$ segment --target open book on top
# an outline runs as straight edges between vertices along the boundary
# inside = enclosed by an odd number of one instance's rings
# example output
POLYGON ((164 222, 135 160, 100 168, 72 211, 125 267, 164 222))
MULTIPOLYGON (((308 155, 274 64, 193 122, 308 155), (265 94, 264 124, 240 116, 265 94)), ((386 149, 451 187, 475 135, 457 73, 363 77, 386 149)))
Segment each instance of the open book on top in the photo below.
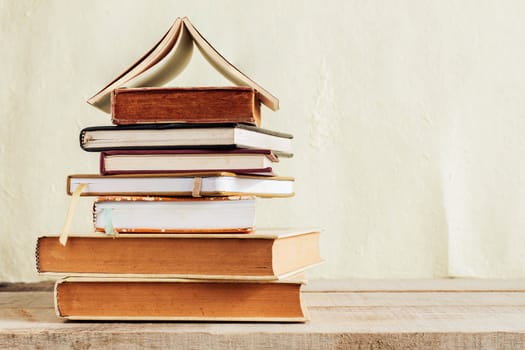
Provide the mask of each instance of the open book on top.
POLYGON ((86 102, 108 113, 110 112, 110 95, 113 90, 120 87, 139 87, 162 86, 169 82, 184 70, 191 58, 193 50, 193 42, 197 46, 204 58, 220 73, 227 79, 237 85, 250 87, 256 90, 260 101, 269 108, 274 111, 279 109, 279 100, 265 89, 240 71, 215 50, 190 22, 188 18, 178 18, 159 42, 153 48, 86 102))

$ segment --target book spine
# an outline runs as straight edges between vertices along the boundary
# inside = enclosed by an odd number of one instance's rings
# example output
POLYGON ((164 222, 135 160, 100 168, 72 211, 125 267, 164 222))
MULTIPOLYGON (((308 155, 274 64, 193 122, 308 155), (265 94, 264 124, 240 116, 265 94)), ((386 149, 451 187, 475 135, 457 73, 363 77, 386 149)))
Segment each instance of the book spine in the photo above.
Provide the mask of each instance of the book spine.
POLYGON ((241 175, 254 175, 271 176, 275 176, 272 167, 249 169, 199 169, 177 170, 164 169, 162 170, 122 170, 124 169, 107 170, 103 164, 105 162, 101 159, 101 164, 100 171, 101 175, 124 175, 141 174, 145 175, 164 174, 174 174, 185 173, 189 171, 194 172, 229 172, 241 175))
POLYGON ((110 174, 106 172, 105 166, 105 162, 106 152, 101 152, 99 158, 99 166, 100 174, 103 175, 107 175, 110 174))
POLYGON ((97 214, 96 207, 98 199, 94 201, 92 207, 92 218, 93 226, 96 232, 105 232, 105 230, 99 231, 97 228, 97 223, 96 225, 97 219, 97 214))
POLYGON ((68 175, 66 179, 66 193, 67 195, 71 195, 72 194, 71 189, 71 175, 68 175))
POLYGON ((36 269, 39 274, 41 272, 40 265, 40 238, 38 238, 37 241, 35 249, 35 255, 36 269))
POLYGON ((80 133, 79 136, 79 140, 80 146, 82 150, 87 151, 87 149, 85 147, 85 136, 86 132, 84 128, 80 133))
POLYGON ((54 294, 53 292, 54 298, 54 307, 56 316, 61 319, 63 319, 66 317, 61 313, 60 308, 60 301, 59 292, 60 286, 61 284, 66 282, 66 280, 64 279, 60 279, 55 282, 54 287, 54 294))
POLYGON ((261 103, 256 93, 254 93, 252 102, 253 104, 252 106, 254 119, 255 125, 258 127, 260 127, 262 122, 261 113, 261 103))
POLYGON ((136 89, 115 89, 112 94, 111 106, 112 122, 117 125, 156 123, 245 123, 253 125, 260 125, 260 102, 253 89, 245 88, 138 88, 136 89))

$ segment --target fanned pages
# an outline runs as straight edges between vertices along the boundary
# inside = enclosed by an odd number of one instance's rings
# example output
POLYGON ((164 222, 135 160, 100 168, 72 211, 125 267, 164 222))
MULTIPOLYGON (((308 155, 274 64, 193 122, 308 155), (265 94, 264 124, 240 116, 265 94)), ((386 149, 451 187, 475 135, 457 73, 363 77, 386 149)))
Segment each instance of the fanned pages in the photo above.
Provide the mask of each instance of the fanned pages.
POLYGON ((201 53, 212 66, 226 78, 235 84, 249 86, 257 90, 260 95, 261 102, 269 108, 275 111, 279 109, 279 100, 261 86, 241 72, 214 49, 209 43, 198 31, 192 24, 187 17, 183 17, 183 22, 201 53))
POLYGON ((193 42, 195 43, 206 60, 223 76, 235 84, 243 86, 248 86, 256 90, 262 103, 274 111, 279 109, 279 102, 277 98, 261 86, 241 72, 216 51, 197 30, 186 17, 182 19, 178 18, 163 38, 146 54, 96 94, 88 100, 90 104, 108 113, 110 112, 110 94, 114 89, 122 87, 143 87, 162 86, 176 77, 188 64, 192 54, 193 42))
MULTIPOLYGON (((180 35, 183 26, 182 19, 178 18, 161 40, 147 53, 86 102, 108 113, 110 112, 110 95, 111 91, 119 87, 126 86, 145 86, 143 85, 134 85, 131 81, 150 69, 172 51, 171 57, 177 58, 169 61, 172 64, 176 66, 171 69, 172 74, 176 72, 180 73, 189 62, 194 47, 190 41, 190 45, 175 47, 180 35)), ((168 81, 174 78, 174 75, 169 76, 167 75, 163 77, 168 81)), ((143 83, 154 80, 151 76, 149 79, 145 77, 143 83)), ((180 40, 185 44, 186 40, 180 40)), ((157 74, 162 73, 157 70, 157 74)), ((143 81, 139 79, 137 82, 143 81)))
POLYGON ((181 24, 178 41, 169 53, 159 62, 131 82, 127 87, 163 86, 181 73, 188 64, 192 56, 193 48, 193 41, 186 28, 181 24))

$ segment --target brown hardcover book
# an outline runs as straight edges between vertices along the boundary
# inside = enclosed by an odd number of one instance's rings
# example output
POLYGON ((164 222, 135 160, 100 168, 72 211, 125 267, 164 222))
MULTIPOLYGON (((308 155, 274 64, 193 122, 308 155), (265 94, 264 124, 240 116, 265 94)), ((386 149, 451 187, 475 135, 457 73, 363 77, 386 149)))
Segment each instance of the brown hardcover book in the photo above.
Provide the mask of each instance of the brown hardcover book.
POLYGON ((114 237, 101 234, 77 235, 70 235, 66 247, 60 244, 57 236, 45 236, 38 239, 36 251, 37 269, 40 273, 70 274, 153 275, 169 277, 214 278, 233 278, 267 280, 281 279, 301 271, 321 262, 319 250, 319 232, 314 230, 278 230, 274 229, 247 234, 150 234, 146 235, 124 234, 114 237))
POLYGON ((55 309, 59 317, 74 320, 148 320, 233 321, 292 322, 304 322, 307 318, 306 311, 301 302, 300 290, 302 282, 293 280, 272 282, 196 280, 119 278, 121 279, 71 277, 58 281, 55 285, 55 309))
POLYGON ((242 123, 260 126, 261 118, 260 103, 254 89, 247 87, 202 87, 197 88, 125 88, 113 90, 111 97, 111 105, 112 123, 119 125, 163 123, 242 123))

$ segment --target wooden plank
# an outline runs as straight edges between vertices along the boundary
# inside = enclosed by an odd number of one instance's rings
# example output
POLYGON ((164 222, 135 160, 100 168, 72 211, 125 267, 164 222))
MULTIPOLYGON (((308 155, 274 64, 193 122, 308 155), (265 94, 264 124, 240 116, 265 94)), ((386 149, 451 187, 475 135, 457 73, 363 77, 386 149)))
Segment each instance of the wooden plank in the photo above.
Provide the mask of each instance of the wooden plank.
MULTIPOLYGON (((514 285, 503 283, 498 285, 513 292, 497 292, 495 287, 487 284, 474 293, 449 290, 441 292, 406 291, 384 292, 351 292, 339 291, 331 293, 309 291, 303 294, 304 301, 309 308, 311 321, 305 324, 211 323, 145 323, 63 322, 55 317, 52 301, 52 292, 0 292, 0 348, 34 349, 39 347, 56 349, 85 348, 139 349, 146 347, 153 348, 221 349, 240 348, 270 349, 275 348, 302 349, 306 348, 333 349, 514 349, 525 348, 525 292, 521 292, 514 285)), ((387 289, 388 283, 383 281, 383 287, 387 289)), ((392 282, 394 290, 399 285, 392 282)), ((435 283, 441 289, 443 284, 435 283)), ((463 287, 467 283, 455 285, 463 287)))
POLYGON ((467 349, 471 350, 492 349, 507 349, 511 350, 522 349, 525 344, 519 334, 497 333, 471 334, 445 334, 441 333, 401 334, 336 334, 332 333, 322 334, 305 334, 291 335, 284 333, 279 333, 270 335, 263 333, 254 333, 249 336, 243 335, 234 335, 214 334, 203 332, 189 334, 180 332, 176 333, 161 332, 157 333, 116 333, 108 334, 92 332, 78 334, 65 332, 45 333, 41 332, 33 335, 18 336, 12 337, 17 343, 0 341, 0 348, 27 349, 43 348, 48 349, 126 349, 135 350, 147 348, 166 349, 263 349, 345 349, 354 350, 371 349, 375 350, 446 349, 467 349), (16 347, 11 346, 16 343, 16 347))
POLYGON ((48 308, 52 305, 53 297, 52 292, 45 292, 8 292, 0 293, 0 317, 3 309, 8 308, 48 308))
POLYGON ((0 292, 5 292, 26 291, 52 291, 54 287, 54 281, 42 281, 44 282, 30 283, 0 283, 0 292))
POLYGON ((51 306, 47 309, 13 308, 3 309, 0 322, 0 337, 6 334, 19 334, 30 333, 44 329, 50 331, 68 331, 109 333, 122 332, 141 332, 150 333, 172 331, 187 333, 199 332, 204 330, 216 334, 230 334, 277 333, 297 334, 332 333, 344 334, 351 333, 381 333, 388 334, 413 332, 450 333, 516 332, 525 334, 525 307, 447 307, 379 306, 377 307, 348 307, 336 308, 309 307, 311 321, 305 324, 225 323, 139 323, 64 322, 57 319, 51 306))
POLYGON ((525 292, 483 292, 428 292, 424 293, 416 292, 398 292, 394 293, 384 292, 319 292, 303 293, 302 296, 307 305, 325 307, 362 306, 366 307, 379 306, 525 306, 525 292))
POLYGON ((492 290, 497 291, 525 291, 525 279, 451 279, 420 279, 398 280, 381 280, 359 279, 327 280, 322 279, 309 281, 303 288, 304 292, 308 292, 312 291, 319 292, 334 292, 347 291, 378 292, 385 291, 394 292, 398 291, 402 292, 411 291, 415 292, 438 291, 488 291, 492 290))
MULTIPOLYGON (((391 280, 353 279, 333 280, 326 280, 321 279, 309 281, 303 288, 304 292, 318 291, 329 292, 352 291, 356 292, 360 291, 376 292, 389 291, 389 292, 426 291, 525 291, 525 279, 460 279, 447 278, 443 279, 425 279, 391 280)), ((50 280, 46 280, 38 283, 0 283, 0 292, 19 291, 49 291, 53 290, 54 281, 50 280)))

